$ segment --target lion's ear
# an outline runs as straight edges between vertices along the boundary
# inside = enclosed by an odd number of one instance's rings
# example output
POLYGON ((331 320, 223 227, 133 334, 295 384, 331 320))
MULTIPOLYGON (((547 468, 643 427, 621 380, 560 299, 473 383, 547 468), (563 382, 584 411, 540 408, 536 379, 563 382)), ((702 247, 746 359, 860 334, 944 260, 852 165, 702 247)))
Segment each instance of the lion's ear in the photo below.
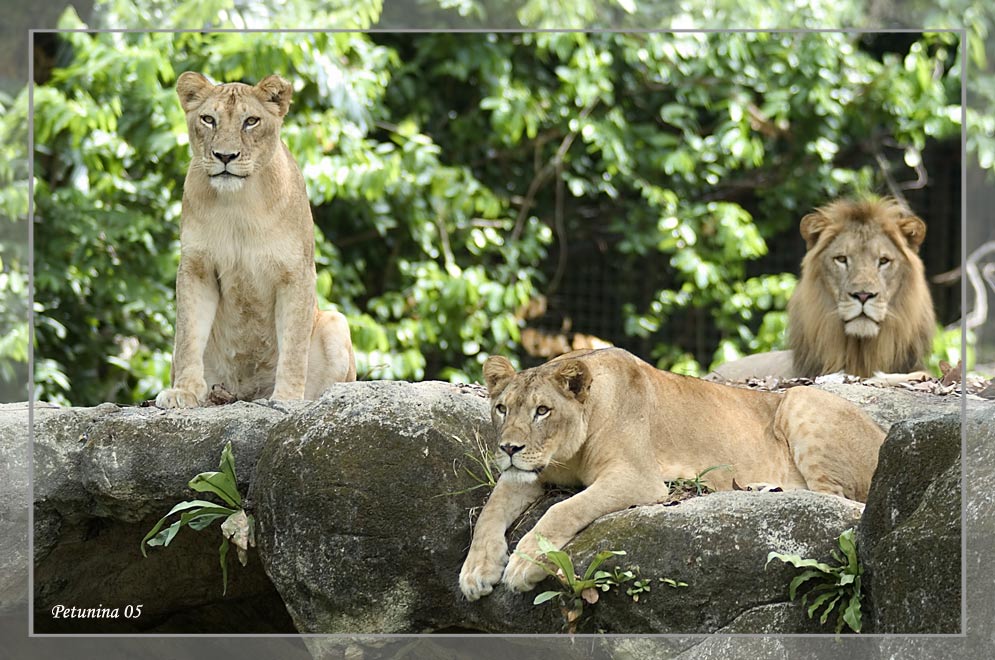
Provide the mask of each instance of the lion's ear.
POLYGON ((820 210, 817 210, 804 216, 801 221, 800 226, 800 233, 806 243, 806 248, 810 250, 814 247, 823 231, 829 226, 831 222, 828 216, 820 210))
POLYGON ((912 213, 901 218, 897 223, 899 228, 906 240, 909 246, 913 251, 917 251, 924 239, 926 234, 926 223, 912 213))
POLYGON ((492 398, 500 393, 511 379, 516 374, 515 370, 510 361, 502 356, 490 356, 485 361, 483 367, 483 372, 485 383, 489 394, 492 398))
POLYGON ((564 393, 575 398, 580 402, 584 401, 588 395, 592 380, 592 376, 587 366, 579 360, 567 360, 555 373, 555 382, 562 387, 564 393))
POLYGON ((265 78, 256 85, 260 98, 265 103, 273 104, 276 114, 280 117, 285 116, 289 109, 290 104, 293 91, 292 85, 287 81, 278 75, 273 74, 265 78))
POLYGON ((178 77, 176 85, 176 91, 184 112, 188 112, 200 105, 214 86, 205 76, 196 72, 188 71, 183 73, 178 77))

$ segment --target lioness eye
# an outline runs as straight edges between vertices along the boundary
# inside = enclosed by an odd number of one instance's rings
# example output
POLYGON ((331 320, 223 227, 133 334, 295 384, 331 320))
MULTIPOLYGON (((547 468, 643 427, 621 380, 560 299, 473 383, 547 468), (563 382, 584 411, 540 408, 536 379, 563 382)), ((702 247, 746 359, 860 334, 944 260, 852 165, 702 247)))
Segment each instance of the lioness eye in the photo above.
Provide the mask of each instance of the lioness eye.
POLYGON ((245 120, 244 125, 246 128, 250 128, 258 124, 260 120, 258 117, 249 117, 245 120))
POLYGON ((506 413, 506 406, 503 404, 497 404, 495 407, 498 413, 502 414, 502 415, 506 413))
POLYGON ((846 256, 844 255, 840 255, 833 258, 838 263, 842 265, 846 265, 848 260, 846 256))
POLYGON ((550 410, 548 407, 544 406, 539 406, 536 410, 536 416, 542 416, 548 413, 550 410))
POLYGON ((199 118, 205 125, 214 127, 215 122, 214 118, 208 115, 203 115, 199 118))
POLYGON ((881 257, 879 260, 879 265, 883 266, 886 265, 891 262, 891 259, 887 257, 881 257))

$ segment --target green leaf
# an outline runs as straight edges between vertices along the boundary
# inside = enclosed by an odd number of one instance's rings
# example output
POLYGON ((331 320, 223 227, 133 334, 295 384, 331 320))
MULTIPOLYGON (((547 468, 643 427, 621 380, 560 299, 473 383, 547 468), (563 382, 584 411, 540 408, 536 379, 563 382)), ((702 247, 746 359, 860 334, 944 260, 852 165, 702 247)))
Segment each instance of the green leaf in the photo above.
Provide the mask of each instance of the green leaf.
POLYGON ((189 525, 190 528, 196 531, 200 531, 207 527, 216 520, 229 517, 229 514, 223 513, 207 513, 190 520, 189 525))
POLYGON ((537 533, 535 535, 538 549, 544 554, 555 551, 558 549, 554 544, 541 534, 537 533))
POLYGON ((842 597, 842 593, 836 593, 835 597, 833 598, 827 603, 822 615, 821 615, 819 620, 821 624, 825 624, 837 603, 839 602, 842 597))
POLYGON ((808 570, 793 578, 789 586, 789 600, 795 600, 798 587, 810 579, 818 577, 824 577, 826 574, 821 571, 815 570, 808 570))
POLYGON ((606 550, 599 552, 594 556, 583 577, 584 581, 590 579, 597 569, 599 567, 609 558, 615 556, 624 556, 626 551, 618 551, 606 550))
POLYGON ((163 516, 143 538, 140 543, 140 548, 142 552, 143 556, 147 556, 145 548, 146 542, 156 536, 165 523, 168 517, 174 513, 195 507, 208 506, 214 506, 214 503, 202 500, 191 500, 179 503, 172 508, 167 514, 163 516))
POLYGON ((828 591, 818 596, 808 608, 807 612, 810 619, 818 609, 818 608, 832 599, 832 601, 827 608, 827 612, 831 610, 833 605, 840 598, 841 594, 835 590, 828 591))
POLYGON ((236 512, 236 510, 225 507, 203 500, 193 500, 179 503, 175 506, 162 518, 158 522, 142 540, 141 545, 143 556, 147 556, 145 546, 168 546, 180 528, 189 524, 196 530, 203 529, 208 524, 219 517, 226 517, 236 512), (166 530, 160 531, 169 516, 180 511, 185 511, 180 518, 171 524, 166 530), (206 516, 214 516, 205 522, 200 519, 206 516), (196 527, 192 521, 198 521, 196 527))
POLYGON ((843 613, 843 621, 855 632, 859 633, 861 629, 862 619, 860 594, 858 589, 852 595, 846 608, 843 613))
POLYGON ((148 546, 168 546, 179 530, 181 526, 180 521, 176 521, 164 530, 163 530, 147 541, 148 546))
POLYGON ((179 503, 172 508, 167 514, 163 516, 143 538, 140 543, 140 548, 143 555, 147 557, 145 547, 145 543, 157 535, 165 523, 169 516, 176 512, 194 507, 207 506, 214 506, 213 503, 201 500, 192 500, 179 503))
POLYGON ((857 567, 858 563, 856 544, 854 536, 854 529, 852 528, 843 532, 838 539, 839 546, 847 558, 847 568, 853 569, 857 567))
POLYGON ((768 555, 767 561, 765 565, 769 564, 771 560, 778 559, 785 563, 789 563, 798 568, 815 568, 823 572, 828 573, 834 572, 832 567, 822 562, 812 559, 804 559, 797 555, 783 554, 772 551, 768 555))
POLYGON ((549 560, 563 572, 564 578, 569 585, 575 583, 575 570, 572 561, 567 553, 557 550, 545 553, 545 557, 549 560))
POLYGON ((189 487, 199 492, 211 492, 217 495, 229 505, 237 508, 241 508, 241 497, 231 476, 225 472, 205 472, 197 475, 188 483, 189 487))
POLYGON ((533 602, 533 605, 538 605, 546 602, 560 595, 560 592, 554 591, 545 591, 536 596, 533 602))
POLYGON ((222 571, 223 585, 223 596, 226 595, 227 589, 227 557, 229 546, 229 542, 227 538, 223 538, 223 540, 219 550, 220 563, 222 571))
MULTIPOLYGON (((228 441, 222 451, 221 456, 221 460, 219 464, 219 471, 227 475, 234 486, 235 495, 238 495, 237 484, 237 480, 235 472, 235 463, 232 450, 231 442, 228 441)), ((238 505, 241 504, 239 500, 238 505)))

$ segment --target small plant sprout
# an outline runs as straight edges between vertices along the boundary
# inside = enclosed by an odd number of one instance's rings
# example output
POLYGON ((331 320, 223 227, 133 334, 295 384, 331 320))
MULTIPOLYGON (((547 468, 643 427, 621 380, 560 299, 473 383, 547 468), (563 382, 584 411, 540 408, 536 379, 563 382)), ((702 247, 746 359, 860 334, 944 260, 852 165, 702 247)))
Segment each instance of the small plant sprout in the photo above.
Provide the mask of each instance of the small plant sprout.
POLYGON ((841 553, 834 549, 831 553, 838 565, 834 566, 811 559, 804 559, 797 555, 770 552, 766 563, 778 559, 804 571, 792 579, 789 586, 789 598, 793 601, 797 597, 799 587, 807 583, 809 588, 802 597, 802 604, 806 605, 811 598, 811 602, 806 612, 811 620, 821 607, 820 623, 825 624, 833 610, 837 610, 836 634, 840 633, 845 623, 853 632, 859 633, 861 628, 861 577, 863 569, 858 560, 854 530, 851 528, 842 533, 837 540, 841 553))
POLYGON ((147 556, 145 546, 168 546, 181 528, 187 526, 196 531, 203 530, 216 520, 225 519, 221 524, 222 540, 219 552, 223 583, 223 595, 227 590, 227 556, 230 544, 234 544, 240 564, 246 566, 248 547, 255 547, 254 518, 242 508, 242 497, 238 490, 232 449, 229 441, 222 451, 219 471, 199 473, 188 483, 189 487, 198 492, 212 493, 223 501, 224 506, 205 500, 190 500, 178 503, 164 516, 160 519, 142 540, 140 545, 143 556, 147 556), (167 519, 176 514, 181 514, 169 526, 163 529, 167 519))
POLYGON ((462 470, 478 483, 468 490, 472 490, 483 486, 492 489, 496 486, 497 479, 499 475, 492 456, 478 430, 474 429, 474 446, 475 452, 468 452, 464 454, 474 466, 474 470, 464 465, 462 470))
MULTIPOLYGON (((613 557, 626 555, 624 551, 606 550, 598 552, 593 558, 582 576, 577 574, 573 563, 568 554, 558 549, 547 539, 537 534, 537 544, 542 555, 553 567, 516 550, 519 555, 540 566, 560 583, 560 589, 542 592, 535 597, 533 604, 537 605, 557 599, 568 633, 574 634, 586 604, 593 605, 599 601, 601 592, 605 592, 629 582, 634 582, 625 592, 637 603, 641 594, 649 593, 651 580, 640 578, 638 567, 622 568, 614 567, 609 571, 600 569, 604 562, 613 557)), ((661 578, 660 581, 675 587, 681 586, 686 587, 686 583, 661 578)))
MULTIPOLYGON (((459 476, 461 472, 469 476, 475 483, 465 489, 440 494, 433 497, 460 495, 481 488, 493 489, 496 485, 499 475, 497 467, 479 431, 474 429, 473 451, 464 451, 463 455, 468 462, 460 466, 458 458, 453 461, 453 474, 459 476)), ((464 442, 458 436, 452 435, 453 439, 462 444, 464 442)))
POLYGON ((709 486, 703 476, 714 470, 721 469, 731 469, 731 465, 724 464, 709 467, 697 473, 694 477, 688 478, 677 478, 666 482, 669 488, 669 496, 672 501, 680 501, 691 497, 704 495, 714 492, 713 488, 709 486))

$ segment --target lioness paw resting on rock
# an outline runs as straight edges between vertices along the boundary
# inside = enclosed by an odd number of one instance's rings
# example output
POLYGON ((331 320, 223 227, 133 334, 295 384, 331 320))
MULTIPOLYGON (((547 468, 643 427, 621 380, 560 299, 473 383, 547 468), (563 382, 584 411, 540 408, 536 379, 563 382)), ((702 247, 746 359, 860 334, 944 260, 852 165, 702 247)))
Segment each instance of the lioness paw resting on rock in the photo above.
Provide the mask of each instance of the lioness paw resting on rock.
POLYGON ((531 590, 547 573, 518 553, 508 558, 505 530, 542 493, 544 484, 585 487, 577 494, 552 506, 520 541, 517 550, 538 560, 537 535, 545 536, 559 549, 598 517, 636 505, 652 504, 666 499, 669 480, 690 477, 716 465, 731 465, 731 469, 712 472, 708 484, 719 490, 733 490, 733 482, 775 484, 784 489, 802 488, 865 501, 885 433, 856 406, 830 393, 799 386, 782 394, 742 389, 660 371, 620 348, 572 352, 538 367, 517 373, 505 357, 491 357, 484 363, 484 378, 492 401, 492 420, 498 432, 498 451, 494 453, 502 474, 480 515, 459 580, 461 591, 472 601, 491 592, 498 582, 515 591, 531 590))
POLYGON ((181 254, 176 283, 177 316, 170 388, 158 394, 155 405, 170 408, 202 405, 212 385, 221 385, 237 399, 314 399, 333 382, 355 380, 355 363, 348 325, 340 313, 316 309, 313 221, 301 171, 280 138, 280 129, 291 102, 292 86, 275 74, 252 86, 240 83, 214 85, 200 73, 186 72, 179 77, 176 88, 187 122, 192 157, 184 185, 180 231, 181 254))

